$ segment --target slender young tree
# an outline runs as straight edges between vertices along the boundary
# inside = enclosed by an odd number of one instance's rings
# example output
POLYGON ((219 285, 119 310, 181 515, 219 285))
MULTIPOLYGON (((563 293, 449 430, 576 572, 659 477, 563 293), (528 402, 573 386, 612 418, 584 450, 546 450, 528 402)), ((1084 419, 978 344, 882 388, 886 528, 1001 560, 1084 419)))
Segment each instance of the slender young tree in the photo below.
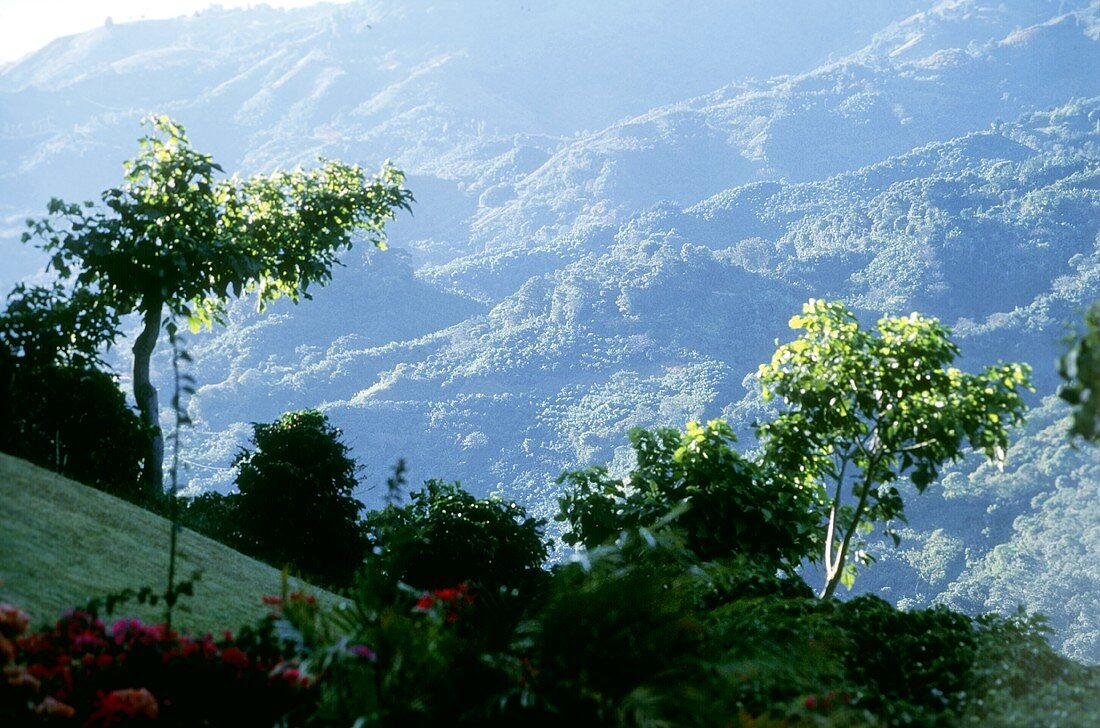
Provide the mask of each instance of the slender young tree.
POLYGON ((327 160, 312 170, 279 171, 264 175, 215 179, 222 170, 209 156, 194 150, 182 126, 162 115, 145 120, 151 132, 140 140, 139 156, 125 164, 125 184, 102 192, 101 203, 71 204, 52 198, 46 218, 31 221, 22 241, 36 240, 52 255, 51 265, 64 276, 75 274, 78 282, 104 295, 120 313, 138 313, 144 325, 133 346, 133 390, 143 423, 152 432, 145 453, 144 476, 147 488, 158 493, 162 487, 163 438, 159 430, 159 399, 150 379, 150 358, 160 336, 165 311, 188 319, 192 331, 222 319, 227 299, 255 293, 260 307, 283 295, 297 302, 312 284, 326 284, 341 251, 351 248, 355 230, 379 248, 384 248, 384 224, 412 202, 401 172, 387 164, 378 175, 369 178, 360 167, 327 160))
POLYGON ((770 362, 759 367, 765 400, 777 394, 789 407, 774 420, 759 426, 763 462, 780 479, 791 479, 817 496, 823 510, 825 583, 820 596, 829 598, 841 582, 850 587, 858 563, 868 563, 872 558, 856 541, 857 534, 870 532, 876 523, 884 523, 887 535, 899 542, 891 522, 904 520, 904 504, 895 482, 907 475, 921 493, 934 481, 942 464, 962 457, 966 444, 999 463, 1004 459, 1009 429, 1023 420, 1022 390, 1030 390, 1028 366, 1017 364, 993 366, 973 375, 950 366, 959 352, 946 327, 917 314, 879 319, 874 332, 862 329, 853 313, 839 303, 810 300, 789 325, 804 332, 799 338, 778 348, 770 362))

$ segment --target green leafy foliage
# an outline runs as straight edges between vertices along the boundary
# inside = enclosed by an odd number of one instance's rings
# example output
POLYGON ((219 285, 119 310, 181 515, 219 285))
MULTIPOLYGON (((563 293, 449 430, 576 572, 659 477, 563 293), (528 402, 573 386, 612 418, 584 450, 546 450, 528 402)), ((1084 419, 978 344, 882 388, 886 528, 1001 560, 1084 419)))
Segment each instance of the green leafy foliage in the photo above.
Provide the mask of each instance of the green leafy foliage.
POLYGON ((366 514, 365 526, 370 549, 367 556, 367 572, 376 574, 392 587, 400 583, 420 589, 447 588, 463 582, 477 585, 485 592, 516 589, 525 590, 536 585, 543 573, 541 566, 547 555, 547 543, 543 534, 544 521, 529 517, 521 505, 495 497, 477 498, 457 484, 432 480, 410 495, 410 502, 403 507, 391 502, 386 508, 366 514))
POLYGON ((861 596, 839 605, 832 618, 850 643, 844 654, 846 677, 855 684, 873 686, 861 702, 891 724, 911 723, 920 716, 930 717, 959 709, 963 703, 977 642, 971 617, 941 607, 905 612, 874 596, 861 596))
POLYGON ((118 335, 118 315, 92 291, 84 287, 68 292, 59 283, 48 288, 19 285, 9 294, 6 309, 0 313, 0 444, 4 451, 132 501, 144 497, 137 483, 143 458, 139 444, 145 434, 136 415, 129 409, 114 377, 102 369, 101 353, 118 335))
POLYGON ((703 707, 703 690, 688 690, 689 680, 705 676, 692 659, 702 645, 703 631, 695 605, 696 585, 702 574, 690 568, 692 555, 667 533, 641 535, 637 531, 625 533, 619 544, 594 549, 589 558, 557 568, 545 597, 532 610, 531 619, 519 627, 517 644, 518 660, 512 666, 517 678, 504 704, 521 715, 592 725, 636 724, 644 715, 691 716, 703 707))
POLYGON ((119 316, 106 297, 91 289, 79 286, 69 292, 58 282, 48 288, 39 286, 30 287, 20 283, 9 293, 6 308, 0 316, 0 341, 9 355, 19 358, 23 367, 39 368, 53 366, 88 370, 104 368, 101 354, 113 344, 119 333, 119 316))
POLYGON ((327 160, 318 168, 217 181, 214 174, 223 170, 209 155, 194 150, 182 125, 162 115, 148 118, 151 133, 140 139, 140 154, 125 164, 125 185, 104 191, 101 206, 50 201, 48 218, 31 221, 23 240, 41 238, 56 270, 111 294, 118 309, 125 312, 149 308, 153 301, 163 302, 174 313, 205 324, 218 319, 228 296, 254 292, 262 305, 283 295, 296 299, 312 284, 327 282, 340 251, 351 248, 353 231, 361 231, 371 243, 384 248, 383 226, 397 208, 408 209, 411 199, 400 172, 387 165, 375 179, 368 178, 361 168, 327 160))
POLYGON ((666 428, 650 432, 636 427, 628 433, 637 460, 634 468, 625 478, 612 478, 604 466, 564 473, 558 480, 571 486, 560 499, 560 519, 569 525, 562 537, 567 544, 593 547, 613 541, 621 532, 671 521, 684 535, 688 547, 703 561, 738 554, 752 556, 773 569, 795 565, 810 548, 816 536, 813 491, 801 487, 795 479, 769 478, 758 465, 731 448, 736 438, 728 423, 715 419, 703 425, 692 421, 684 432, 666 428))
POLYGON ((1100 443, 1100 301, 1096 301, 1085 314, 1085 331, 1079 336, 1074 338, 1069 349, 1059 360, 1058 370, 1064 382, 1059 391, 1059 396, 1073 407, 1073 419, 1071 434, 1095 443, 1100 443))
POLYGON ((1048 724, 1075 726, 1095 725, 1100 719, 1100 668, 1077 663, 1054 651, 1048 643, 1050 629, 1042 615, 1028 615, 1022 608, 1005 617, 989 614, 973 620, 977 638, 975 657, 969 676, 968 694, 959 696, 963 705, 960 725, 996 725, 1011 728, 1048 724))
MULTIPOLYGON (((251 450, 242 450, 236 460, 238 493, 231 496, 233 540, 246 553, 276 565, 288 565, 313 581, 326 585, 346 586, 362 563, 366 544, 359 514, 362 504, 352 496, 357 484, 355 475, 357 467, 340 438, 340 431, 329 424, 324 414, 313 409, 286 414, 271 424, 255 424, 251 450)), ((222 504, 215 500, 210 502, 210 511, 217 514, 222 504)))
POLYGON ((28 371, 11 359, 0 356, 0 379, 4 384, 0 397, 0 439, 4 451, 48 468, 68 477, 135 502, 144 501, 145 491, 140 485, 141 453, 140 444, 145 433, 137 417, 127 404, 113 376, 102 371, 60 367, 49 367, 28 371))
POLYGON ((316 169, 281 172, 247 178, 214 179, 221 167, 192 147, 183 126, 163 115, 147 118, 151 133, 140 139, 139 155, 125 164, 125 185, 103 191, 100 205, 67 203, 55 198, 49 202, 47 218, 28 221, 29 231, 22 235, 23 242, 39 239, 55 270, 103 293, 118 313, 140 312, 145 326, 134 346, 133 385, 142 420, 151 433, 144 473, 152 491, 160 491, 163 442, 158 432, 158 399, 149 377, 149 360, 159 336, 162 310, 187 318, 193 331, 221 320, 228 298, 255 293, 260 307, 280 297, 309 298, 308 286, 327 283, 340 252, 350 248, 357 230, 376 246, 384 248, 383 226, 398 209, 408 209, 412 199, 398 170, 388 165, 372 179, 359 167, 326 160, 316 169))
POLYGON ((854 315, 841 304, 811 299, 789 325, 805 331, 797 340, 779 347, 768 364, 761 365, 759 375, 765 398, 779 395, 789 408, 775 419, 758 426, 764 464, 779 478, 792 478, 804 488, 815 490, 828 509, 823 560, 827 574, 822 595, 830 596, 839 583, 851 584, 856 563, 867 563, 871 556, 852 538, 883 522, 888 536, 897 537, 890 522, 904 519, 904 503, 894 482, 907 475, 921 492, 934 481, 942 464, 962 457, 966 444, 995 461, 1004 461, 1009 428, 1024 421, 1022 392, 1030 387, 1028 366, 1017 364, 990 366, 979 374, 969 374, 950 366, 959 351, 945 326, 917 314, 879 319, 874 332, 862 329, 854 315), (854 505, 843 502, 849 488, 854 505))

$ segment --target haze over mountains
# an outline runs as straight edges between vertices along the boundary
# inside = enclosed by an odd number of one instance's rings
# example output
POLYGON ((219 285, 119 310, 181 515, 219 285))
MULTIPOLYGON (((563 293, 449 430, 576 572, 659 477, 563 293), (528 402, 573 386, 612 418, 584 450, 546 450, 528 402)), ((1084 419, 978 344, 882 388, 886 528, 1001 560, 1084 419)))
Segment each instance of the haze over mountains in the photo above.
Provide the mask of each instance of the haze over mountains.
POLYGON ((809 296, 844 299, 866 319, 918 309, 953 325, 968 369, 1003 358, 1028 361, 1035 367, 1036 407, 1002 475, 969 461, 953 468, 938 491, 914 500, 904 548, 865 574, 862 587, 914 605, 941 599, 978 611, 1024 604, 1051 614, 1063 649, 1081 659, 1100 662, 1100 456, 1065 444, 1053 366, 1065 324, 1100 293, 1100 6, 1095 2, 882 1, 733 3, 422 2, 209 12, 185 19, 116 25, 56 42, 0 72, 0 278, 4 289, 41 267, 41 256, 17 243, 25 216, 41 214, 50 196, 87 200, 120 181, 120 162, 135 153, 139 118, 151 111, 173 115, 227 169, 245 173, 309 163, 319 154, 373 167, 388 157, 408 172, 415 212, 392 225, 390 252, 357 249, 313 301, 256 314, 248 301, 232 306, 230 327, 190 339, 199 384, 186 456, 194 487, 229 487, 228 465, 253 423, 299 407, 323 406, 364 463, 362 499, 375 505, 389 466, 404 456, 414 478, 461 479, 473 492, 498 492, 549 515, 560 470, 599 461, 624 466, 626 429, 725 416, 750 440, 752 421, 766 413, 750 375, 790 333, 785 322, 809 296))

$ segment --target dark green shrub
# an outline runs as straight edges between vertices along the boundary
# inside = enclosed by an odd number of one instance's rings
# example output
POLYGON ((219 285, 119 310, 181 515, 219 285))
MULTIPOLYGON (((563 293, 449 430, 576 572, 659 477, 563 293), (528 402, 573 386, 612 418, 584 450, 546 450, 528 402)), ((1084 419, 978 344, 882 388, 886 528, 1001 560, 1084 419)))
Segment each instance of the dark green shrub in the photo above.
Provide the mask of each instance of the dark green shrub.
POLYGON ((336 587, 346 586, 362 564, 366 543, 359 513, 363 504, 354 498, 356 463, 348 454, 348 448, 340 440, 340 431, 329 424, 325 415, 312 409, 285 414, 272 424, 255 424, 251 450, 242 450, 236 459, 238 495, 233 496, 235 520, 234 542, 244 552, 277 566, 288 565, 313 582, 336 587))
POLYGON ((612 541, 625 530, 647 527, 672 519, 675 527, 684 533, 687 546, 703 561, 739 554, 750 556, 771 570, 795 565, 809 552, 818 519, 809 491, 795 487, 793 480, 767 478, 760 468, 730 447, 736 438, 728 423, 716 419, 704 425, 690 422, 685 433, 668 427, 650 431, 635 428, 628 433, 638 463, 625 479, 612 478, 603 466, 565 473, 558 479, 572 486, 559 501, 561 512, 557 519, 569 523, 562 540, 571 545, 581 544, 589 548, 612 541))
POLYGON ((5 451, 83 483, 133 501, 145 501, 146 496, 139 483, 143 432, 137 417, 128 406, 112 375, 93 369, 53 366, 30 368, 18 358, 0 352, 0 446, 5 451))
POLYGON ((900 610, 877 597, 865 595, 837 605, 833 622, 847 634, 851 646, 844 654, 845 672, 848 679, 863 688, 863 705, 892 724, 937 725, 943 716, 954 716, 961 705, 961 698, 971 686, 970 670, 975 661, 977 641, 972 618, 942 607, 911 611, 900 610))
POLYGON ((28 288, 20 283, 8 296, 6 309, 0 313, 0 449, 74 479, 131 500, 144 501, 148 497, 138 486, 137 475, 143 463, 140 446, 145 434, 135 414, 129 408, 112 375, 102 370, 100 352, 118 336, 118 317, 103 299, 84 287, 68 292, 61 286, 28 288))
POLYGON ((180 524, 206 536, 227 544, 233 544, 237 514, 237 497, 233 495, 225 495, 215 492, 206 492, 186 500, 177 513, 180 524))
POLYGON ((381 576, 391 584, 402 583, 424 590, 451 587, 464 582, 478 585, 481 592, 495 592, 501 589, 525 589, 537 583, 543 575, 541 566, 547 555, 547 544, 543 535, 544 521, 529 518, 523 506, 494 497, 477 498, 454 483, 433 480, 427 482, 422 490, 411 493, 411 503, 402 507, 394 505, 367 514, 365 521, 371 550, 367 558, 368 570, 381 576))

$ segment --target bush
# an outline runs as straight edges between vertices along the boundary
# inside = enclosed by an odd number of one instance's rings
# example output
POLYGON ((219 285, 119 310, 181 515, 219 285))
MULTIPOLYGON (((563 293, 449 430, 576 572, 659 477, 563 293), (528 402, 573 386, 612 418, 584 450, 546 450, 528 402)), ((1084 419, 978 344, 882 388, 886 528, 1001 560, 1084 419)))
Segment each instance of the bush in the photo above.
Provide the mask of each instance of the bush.
POLYGON ((5 451, 84 483, 137 502, 148 499, 139 487, 138 476, 143 461, 140 444, 146 435, 136 416, 129 408, 113 376, 102 369, 101 350, 110 346, 118 334, 118 318, 107 302, 90 289, 78 288, 68 293, 57 283, 51 288, 19 286, 9 294, 6 309, 0 313, 0 444, 5 451))
POLYGON ((215 492, 205 492, 185 500, 176 513, 179 523, 185 527, 228 545, 233 545, 237 515, 237 499, 235 495, 225 495, 215 492))
POLYGON ((558 479, 572 486, 559 501, 561 512, 557 518, 570 526, 562 538, 567 544, 593 547, 613 541, 622 531, 653 526, 668 520, 685 535, 686 545, 703 561, 740 554, 753 557, 766 570, 794 566, 810 550, 817 520, 811 493, 789 480, 767 478, 760 468, 730 447, 736 438, 728 423, 716 419, 704 425, 692 422, 684 433, 667 427, 656 430, 632 429, 628 435, 638 463, 625 479, 612 478, 605 467, 596 467, 565 473, 558 479))
POLYGON ((152 721, 169 726, 219 725, 234 726, 272 726, 284 720, 299 725, 315 710, 316 690, 299 668, 295 648, 276 637, 274 614, 255 626, 242 629, 239 634, 191 636, 131 619, 120 619, 109 627, 93 613, 77 610, 68 612, 51 627, 24 635, 30 618, 8 605, 0 605, 0 660, 5 681, 0 692, 0 722, 6 726, 37 725, 44 720, 67 719, 78 725, 94 727, 123 723, 152 721))
POLYGON ((354 498, 356 463, 348 454, 348 448, 340 440, 340 431, 329 424, 326 416, 314 409, 285 414, 272 424, 254 424, 253 450, 242 450, 236 459, 238 494, 232 496, 235 522, 234 542, 244 552, 277 566, 288 565, 306 578, 322 585, 341 587, 348 585, 357 569, 362 565, 366 542, 359 513, 364 504, 354 498))
POLYGON ((462 582, 476 584, 483 592, 494 592, 503 589, 524 589, 537 583, 543 575, 541 565, 547 555, 547 544, 543 536, 544 521, 528 518, 525 508, 495 497, 477 499, 458 484, 431 480, 421 490, 411 494, 411 502, 403 507, 391 505, 382 510, 369 513, 365 520, 370 548, 366 568, 392 585, 403 583, 422 590, 450 587, 462 582))

